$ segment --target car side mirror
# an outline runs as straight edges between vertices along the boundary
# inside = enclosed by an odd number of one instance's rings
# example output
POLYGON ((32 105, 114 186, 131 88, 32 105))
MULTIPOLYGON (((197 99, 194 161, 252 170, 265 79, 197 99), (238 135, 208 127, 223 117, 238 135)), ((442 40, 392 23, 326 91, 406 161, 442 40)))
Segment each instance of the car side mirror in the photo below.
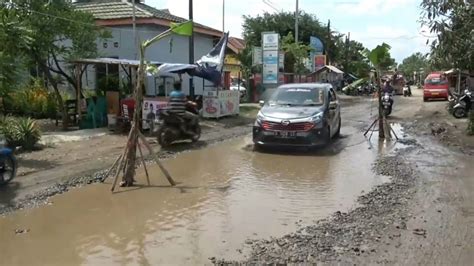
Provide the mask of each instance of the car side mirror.
POLYGON ((259 104, 262 108, 265 102, 262 100, 261 101, 260 99, 259 104))
POLYGON ((337 107, 337 102, 330 102, 329 107, 330 110, 335 110, 337 107))

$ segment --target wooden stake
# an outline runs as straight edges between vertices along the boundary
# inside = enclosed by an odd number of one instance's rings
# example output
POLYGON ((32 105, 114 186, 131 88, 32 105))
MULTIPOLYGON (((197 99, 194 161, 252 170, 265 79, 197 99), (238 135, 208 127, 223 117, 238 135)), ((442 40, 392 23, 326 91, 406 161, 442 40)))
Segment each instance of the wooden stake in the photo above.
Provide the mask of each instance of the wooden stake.
POLYGON ((113 183, 111 190, 113 192, 115 188, 117 181, 123 166, 124 161, 125 163, 126 158, 125 154, 127 153, 129 146, 128 140, 127 143, 124 149, 124 152, 122 156, 118 167, 117 170, 113 183))
POLYGON ((139 137, 142 141, 142 142, 146 147, 151 155, 153 155, 153 157, 155 161, 160 168, 163 173, 167 179, 171 186, 175 186, 176 184, 169 173, 164 167, 159 160, 157 156, 153 151, 152 147, 150 145, 146 140, 146 139, 140 131, 139 133, 139 137))
POLYGON ((111 167, 110 167, 108 171, 104 177, 101 182, 104 182, 109 176, 118 163, 121 158, 122 158, 122 153, 115 161, 111 167))
POLYGON ((147 183, 149 187, 151 183, 150 182, 148 171, 146 165, 146 164, 142 151, 140 143, 138 143, 138 148, 142 163, 143 166, 146 174, 147 182, 147 183))

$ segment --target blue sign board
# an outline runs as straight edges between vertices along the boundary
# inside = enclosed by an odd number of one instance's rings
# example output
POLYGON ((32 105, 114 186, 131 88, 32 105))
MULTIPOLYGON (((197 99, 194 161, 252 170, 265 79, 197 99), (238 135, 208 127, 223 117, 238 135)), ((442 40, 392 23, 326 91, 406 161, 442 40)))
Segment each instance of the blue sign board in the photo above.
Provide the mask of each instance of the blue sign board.
POLYGON ((313 50, 312 52, 314 55, 323 54, 324 48, 324 46, 322 42, 318 37, 312 36, 310 38, 310 46, 313 50))
POLYGON ((324 51, 324 46, 322 42, 319 38, 314 36, 310 36, 310 46, 312 49, 312 51, 310 53, 310 62, 312 62, 312 67, 313 71, 315 71, 314 60, 315 56, 318 55, 322 55, 324 51))

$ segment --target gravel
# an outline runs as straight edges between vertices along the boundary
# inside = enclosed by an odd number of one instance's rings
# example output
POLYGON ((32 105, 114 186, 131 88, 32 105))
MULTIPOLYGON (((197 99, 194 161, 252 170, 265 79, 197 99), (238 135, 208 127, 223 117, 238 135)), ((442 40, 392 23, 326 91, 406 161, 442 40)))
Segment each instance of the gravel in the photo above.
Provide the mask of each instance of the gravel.
MULTIPOLYGON (((210 262, 219 265, 256 264, 320 263, 339 262, 344 259, 350 262, 350 257, 377 252, 383 252, 381 245, 384 237, 389 229, 406 230, 406 223, 408 219, 406 209, 408 202, 413 196, 416 173, 408 162, 404 160, 406 154, 414 150, 412 146, 405 149, 398 149, 395 154, 382 157, 374 163, 374 172, 380 175, 391 176, 391 181, 377 186, 368 193, 358 197, 358 206, 347 213, 338 211, 328 218, 318 221, 313 225, 304 227, 293 233, 277 238, 253 240, 247 240, 246 244, 250 247, 250 251, 243 261, 229 261, 225 259, 214 259, 210 262)), ((416 142, 410 141, 403 144, 412 144, 416 146, 416 142)), ((389 238, 400 237, 400 234, 394 234, 389 238)))

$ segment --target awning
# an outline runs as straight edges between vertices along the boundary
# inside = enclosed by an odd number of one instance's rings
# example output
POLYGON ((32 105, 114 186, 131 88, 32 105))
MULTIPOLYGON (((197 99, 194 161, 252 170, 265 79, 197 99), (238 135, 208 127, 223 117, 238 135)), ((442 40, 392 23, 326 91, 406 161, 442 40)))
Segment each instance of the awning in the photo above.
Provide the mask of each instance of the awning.
MULTIPOLYGON (((95 58, 93 59, 77 59, 69 61, 72 63, 93 64, 106 64, 119 65, 130 66, 134 66, 138 67, 141 61, 137 60, 124 59, 108 58, 95 58)), ((147 63, 150 64, 158 66, 164 64, 161 62, 156 61, 152 61, 147 63)))
POLYGON ((334 72, 338 74, 343 74, 345 73, 336 67, 331 65, 324 65, 326 66, 322 67, 311 74, 316 74, 321 72, 325 70, 330 70, 328 71, 334 72))

